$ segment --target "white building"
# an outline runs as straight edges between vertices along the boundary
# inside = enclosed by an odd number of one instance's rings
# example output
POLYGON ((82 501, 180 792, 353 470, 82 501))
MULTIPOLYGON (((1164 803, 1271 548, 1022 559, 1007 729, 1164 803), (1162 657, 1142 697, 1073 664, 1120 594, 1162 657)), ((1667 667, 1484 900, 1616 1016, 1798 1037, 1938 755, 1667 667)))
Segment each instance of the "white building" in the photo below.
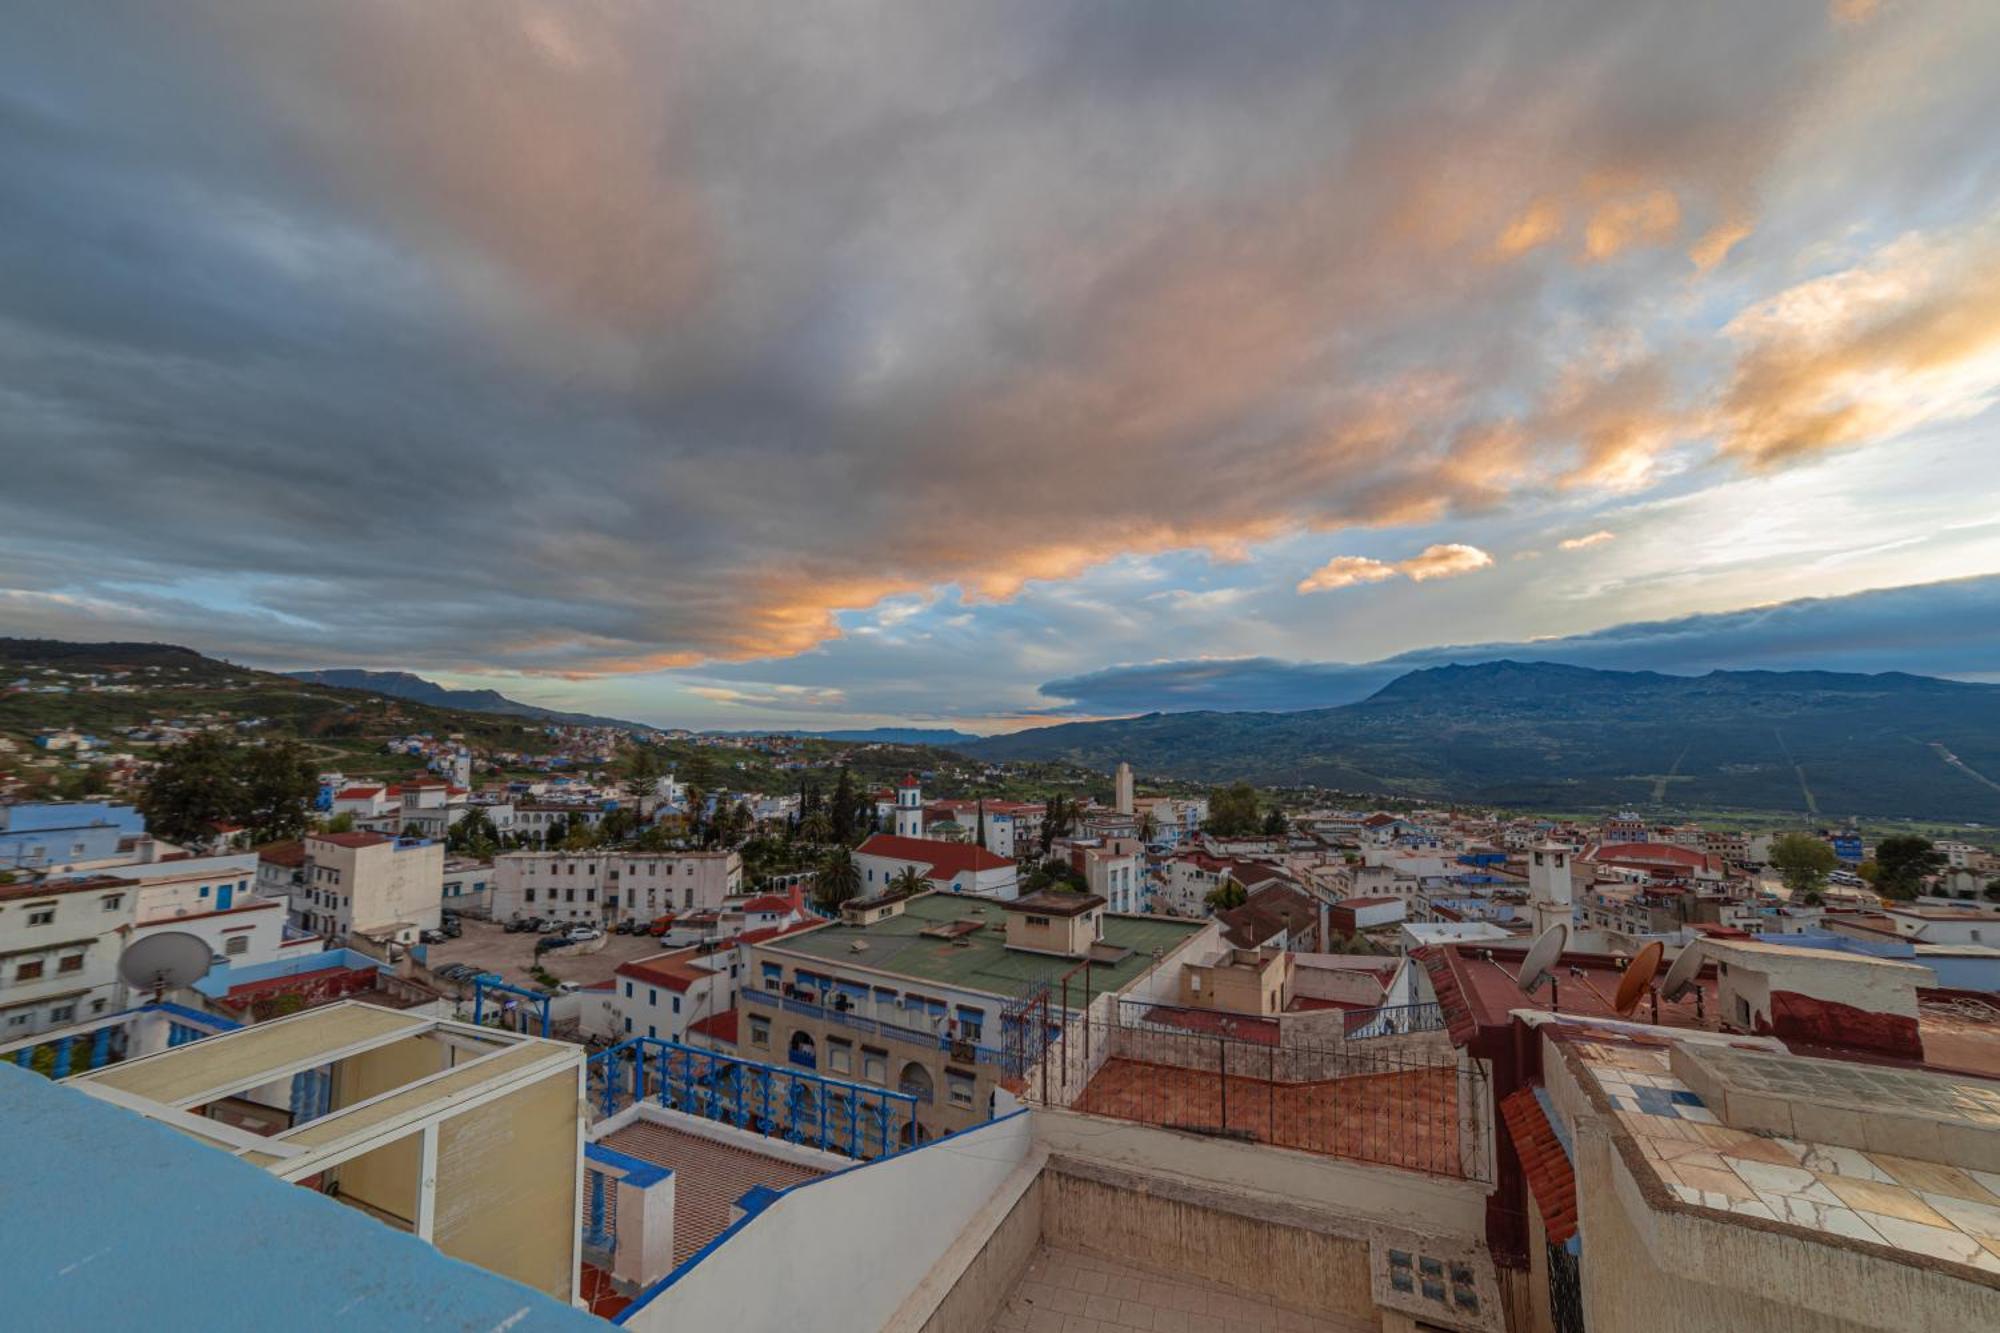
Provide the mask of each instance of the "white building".
POLYGON ((663 914, 719 910, 725 900, 741 892, 742 859, 736 851, 694 851, 642 852, 618 851, 564 852, 508 852, 495 857, 491 879, 493 919, 502 921, 535 916, 596 924, 626 920, 649 922, 663 914))
MULTIPOLYGON (((255 853, 229 858, 206 858, 237 862, 233 866, 198 868, 177 873, 156 873, 186 863, 168 862, 140 868, 149 873, 135 877, 133 927, 126 945, 156 933, 177 932, 192 934, 208 943, 212 959, 228 966, 253 966, 276 961, 286 955, 287 900, 262 897, 255 892, 257 870, 255 853)), ((293 949, 317 952, 324 942, 302 932, 293 949)))
POLYGON ((396 838, 373 832, 347 833, 308 833, 305 838, 304 889, 292 898, 292 922, 302 930, 316 932, 337 943, 352 933, 386 936, 406 945, 416 942, 421 931, 436 928, 440 922, 444 847, 433 841, 396 838))
POLYGON ((615 988, 611 1002, 616 1019, 613 1037, 640 1036, 682 1042, 689 1025, 733 1009, 741 965, 737 948, 695 947, 671 951, 620 965, 615 972, 615 988))
POLYGON ((119 1007, 122 988, 117 972, 123 928, 132 921, 138 885, 128 879, 98 875, 0 885, 0 1041, 14 1040, 100 1016, 119 1007))
POLYGON ((1017 863, 977 845, 887 834, 873 834, 858 847, 853 855, 862 872, 862 897, 879 895, 906 868, 914 867, 936 891, 1008 899, 1018 896, 1017 863))

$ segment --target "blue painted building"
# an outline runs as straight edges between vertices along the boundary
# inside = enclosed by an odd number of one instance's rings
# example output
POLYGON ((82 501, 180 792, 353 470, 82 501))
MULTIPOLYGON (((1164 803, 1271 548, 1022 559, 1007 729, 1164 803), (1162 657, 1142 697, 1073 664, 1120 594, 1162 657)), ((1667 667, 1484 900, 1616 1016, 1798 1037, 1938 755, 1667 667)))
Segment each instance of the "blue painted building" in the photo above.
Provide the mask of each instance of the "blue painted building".
POLYGON ((33 802, 0 806, 0 869, 36 869, 110 858, 118 855, 120 841, 145 832, 144 818, 132 806, 103 801, 33 802))

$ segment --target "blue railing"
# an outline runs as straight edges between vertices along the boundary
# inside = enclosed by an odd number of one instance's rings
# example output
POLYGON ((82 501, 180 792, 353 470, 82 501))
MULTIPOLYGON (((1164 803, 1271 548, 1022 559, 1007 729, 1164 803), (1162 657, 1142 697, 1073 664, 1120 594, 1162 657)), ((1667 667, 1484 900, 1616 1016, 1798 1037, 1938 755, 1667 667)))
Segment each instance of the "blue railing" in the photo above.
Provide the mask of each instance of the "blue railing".
POLYGON ((917 1097, 900 1091, 845 1081, 800 1068, 756 1062, 654 1038, 634 1037, 590 1058, 589 1074, 602 1115, 609 1116, 633 1102, 651 1099, 663 1106, 757 1133, 866 1160, 898 1153, 916 1120, 917 1097))
POLYGON ((74 1074, 91 1071, 125 1058, 135 1024, 150 1019, 167 1023, 167 1045, 171 1048, 241 1027, 239 1022, 167 1002, 156 1002, 93 1020, 76 1028, 24 1039, 0 1049, 0 1059, 59 1080, 74 1074))
POLYGON ((617 1246, 617 1229, 615 1196, 616 1184, 608 1179, 605 1172, 586 1166, 587 1184, 585 1214, 582 1239, 586 1249, 597 1251, 607 1255, 615 1253, 617 1246))

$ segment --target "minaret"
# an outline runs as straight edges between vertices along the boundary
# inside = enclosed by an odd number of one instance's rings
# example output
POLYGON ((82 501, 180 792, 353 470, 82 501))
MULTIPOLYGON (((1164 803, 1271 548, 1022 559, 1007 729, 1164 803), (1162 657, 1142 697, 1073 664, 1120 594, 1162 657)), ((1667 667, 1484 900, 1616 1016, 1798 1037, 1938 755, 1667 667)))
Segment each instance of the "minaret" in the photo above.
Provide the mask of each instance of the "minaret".
POLYGON ((1530 850, 1528 867, 1529 887, 1529 904, 1534 932, 1538 936, 1555 923, 1573 925, 1573 887, 1569 848, 1553 842, 1545 842, 1530 850))
POLYGON ((1129 763, 1121 761, 1116 768, 1114 782, 1114 803, 1116 811, 1121 814, 1130 815, 1135 812, 1135 802, 1133 773, 1129 763))
POLYGON ((901 837, 920 838, 924 836, 923 825, 923 805, 920 785, 914 774, 908 774, 898 787, 895 816, 895 835, 901 837))

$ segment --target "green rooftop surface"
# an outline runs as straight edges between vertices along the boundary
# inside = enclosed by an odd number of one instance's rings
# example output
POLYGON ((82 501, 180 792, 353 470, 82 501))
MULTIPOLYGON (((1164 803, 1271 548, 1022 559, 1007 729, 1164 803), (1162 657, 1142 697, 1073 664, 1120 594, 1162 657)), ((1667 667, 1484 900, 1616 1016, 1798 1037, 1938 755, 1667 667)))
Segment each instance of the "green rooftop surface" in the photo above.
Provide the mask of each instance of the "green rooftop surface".
MULTIPOLYGON (((903 913, 865 927, 837 923, 784 937, 767 946, 839 963, 1012 997, 1026 994, 1038 981, 1056 981, 1078 961, 1005 948, 1006 913, 997 901, 963 895, 932 893, 907 900, 903 913), (923 929, 965 919, 984 921, 986 927, 965 937, 969 944, 921 936, 923 929), (867 950, 857 953, 850 948, 856 940, 866 940, 867 950)), ((1117 990, 1131 983, 1153 964, 1155 950, 1167 955, 1202 928, 1202 923, 1107 914, 1103 920, 1103 942, 1133 951, 1117 964, 1092 964, 1090 986, 1094 991, 1117 990)), ((1080 974, 1071 985, 1082 985, 1080 974)))

